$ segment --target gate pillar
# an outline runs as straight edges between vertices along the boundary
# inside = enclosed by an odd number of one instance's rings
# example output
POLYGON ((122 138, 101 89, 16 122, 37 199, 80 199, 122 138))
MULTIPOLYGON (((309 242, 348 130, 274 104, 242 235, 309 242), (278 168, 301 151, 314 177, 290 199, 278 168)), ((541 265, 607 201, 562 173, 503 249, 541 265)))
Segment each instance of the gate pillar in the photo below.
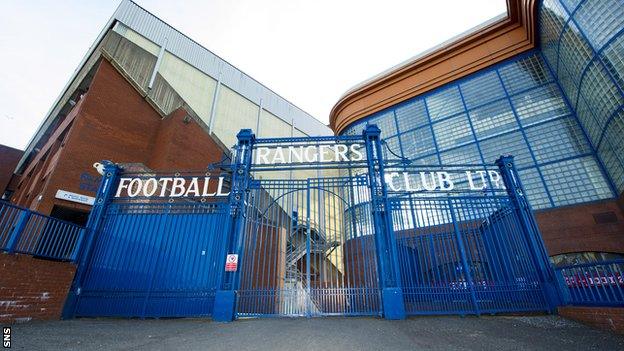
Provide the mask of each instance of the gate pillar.
POLYGON ((380 136, 381 131, 375 124, 367 126, 363 132, 366 149, 368 171, 374 227, 374 235, 376 247, 377 265, 379 283, 382 290, 382 300, 385 319, 404 319, 406 315, 398 259, 398 254, 392 221, 392 214, 388 199, 387 189, 385 181, 384 164, 380 136))
POLYGON ((250 179, 250 173, 252 150, 255 136, 250 129, 242 129, 237 135, 238 143, 235 147, 232 164, 232 186, 229 198, 229 213, 227 231, 221 257, 217 264, 217 268, 220 272, 219 281, 221 285, 216 292, 212 318, 217 321, 231 321, 235 318, 236 298, 236 291, 239 285, 243 256, 245 203, 250 179), (238 262, 236 271, 230 272, 225 272, 224 267, 227 254, 238 254, 238 262))
POLYGON ((525 192, 515 168, 513 156, 502 156, 495 162, 498 166, 509 196, 517 214, 521 229, 529 246, 531 258, 537 270, 540 281, 543 287, 545 298, 551 313, 556 312, 557 307, 560 303, 560 299, 555 276, 549 261, 547 252, 536 221, 525 194, 525 192))
POLYGON ((95 201, 92 207, 84 233, 76 244, 76 256, 77 269, 65 303, 63 308, 62 319, 68 319, 73 317, 75 313, 75 309, 78 301, 87 268, 91 259, 96 234, 101 222, 107 206, 110 201, 112 191, 116 186, 118 179, 119 172, 121 171, 120 167, 109 161, 100 161, 104 166, 103 175, 97 192, 95 201))

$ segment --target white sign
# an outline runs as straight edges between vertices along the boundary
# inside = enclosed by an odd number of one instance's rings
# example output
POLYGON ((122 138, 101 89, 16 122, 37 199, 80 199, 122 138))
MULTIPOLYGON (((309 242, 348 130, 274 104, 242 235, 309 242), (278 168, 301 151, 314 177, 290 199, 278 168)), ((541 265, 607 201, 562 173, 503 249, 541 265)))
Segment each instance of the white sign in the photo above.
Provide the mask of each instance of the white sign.
POLYGON ((237 270, 238 258, 238 254, 228 254, 226 258, 225 269, 226 272, 234 272, 237 270))
POLYGON ((90 196, 80 194, 66 191, 58 189, 56 193, 55 198, 73 202, 85 204, 89 205, 93 205, 95 201, 95 198, 90 196))
POLYGON ((222 176, 217 178, 205 177, 197 177, 185 178, 181 177, 141 178, 120 178, 119 184, 116 192, 115 197, 162 197, 167 197, 171 198, 180 197, 224 197, 229 195, 229 192, 224 192, 224 185, 225 177, 222 176))
POLYGON ((332 145, 287 146, 287 148, 281 147, 259 147, 255 149, 255 165, 271 164, 302 163, 325 162, 339 162, 360 161, 365 158, 361 149, 362 145, 356 144, 347 145, 345 144, 334 144, 332 145))
POLYGON ((385 175, 385 181, 390 191, 452 191, 455 187, 457 181, 467 182, 469 186, 470 190, 482 190, 486 188, 489 182, 494 189, 504 189, 502 178, 498 172, 493 170, 480 170, 478 171, 466 171, 463 173, 453 173, 456 178, 454 182, 449 172, 442 171, 410 173, 408 172, 392 172, 385 175), (458 174, 461 178, 457 179, 458 174))

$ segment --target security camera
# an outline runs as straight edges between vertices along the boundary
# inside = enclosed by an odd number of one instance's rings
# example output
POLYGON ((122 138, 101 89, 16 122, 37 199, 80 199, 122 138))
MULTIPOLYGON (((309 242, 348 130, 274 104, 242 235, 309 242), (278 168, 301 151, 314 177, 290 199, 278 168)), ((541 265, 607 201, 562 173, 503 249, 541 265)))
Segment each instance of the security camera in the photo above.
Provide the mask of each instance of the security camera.
POLYGON ((97 171, 100 175, 104 175, 104 169, 105 165, 101 163, 97 162, 93 164, 93 166, 97 171))

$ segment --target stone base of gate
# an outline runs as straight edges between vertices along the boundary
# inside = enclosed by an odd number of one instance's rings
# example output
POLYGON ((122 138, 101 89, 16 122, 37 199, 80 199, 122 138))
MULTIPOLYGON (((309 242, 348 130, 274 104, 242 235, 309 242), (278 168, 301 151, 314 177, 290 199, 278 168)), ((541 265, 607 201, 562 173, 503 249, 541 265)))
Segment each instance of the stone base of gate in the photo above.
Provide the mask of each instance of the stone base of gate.
POLYGON ((394 320, 405 319, 406 317, 403 294, 401 288, 384 288, 382 291, 382 296, 384 316, 385 319, 394 320))
POLYGON ((235 313, 235 308, 236 296, 235 291, 229 290, 218 290, 216 292, 214 305, 212 318, 216 321, 224 322, 228 322, 233 321, 235 313))

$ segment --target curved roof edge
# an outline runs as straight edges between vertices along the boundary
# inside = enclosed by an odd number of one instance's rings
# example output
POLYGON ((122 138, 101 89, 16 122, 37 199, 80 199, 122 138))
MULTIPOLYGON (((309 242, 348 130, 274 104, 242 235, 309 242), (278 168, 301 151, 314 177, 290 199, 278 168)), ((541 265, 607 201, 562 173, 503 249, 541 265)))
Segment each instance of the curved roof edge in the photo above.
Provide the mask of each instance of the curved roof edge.
POLYGON ((359 119, 411 98, 425 93, 438 87, 535 47, 536 40, 535 25, 537 0, 507 0, 507 13, 493 18, 469 30, 360 83, 350 89, 339 99, 330 112, 330 126, 337 135, 349 125, 359 119))

